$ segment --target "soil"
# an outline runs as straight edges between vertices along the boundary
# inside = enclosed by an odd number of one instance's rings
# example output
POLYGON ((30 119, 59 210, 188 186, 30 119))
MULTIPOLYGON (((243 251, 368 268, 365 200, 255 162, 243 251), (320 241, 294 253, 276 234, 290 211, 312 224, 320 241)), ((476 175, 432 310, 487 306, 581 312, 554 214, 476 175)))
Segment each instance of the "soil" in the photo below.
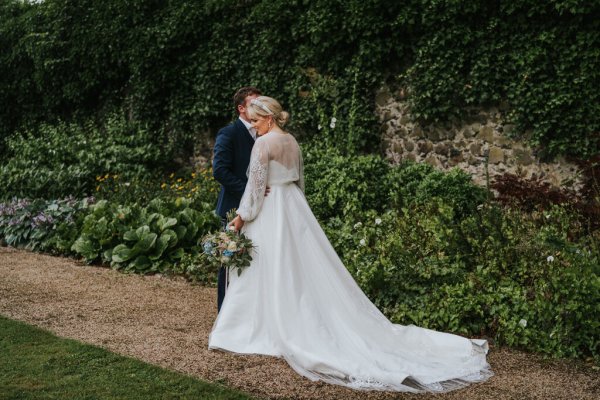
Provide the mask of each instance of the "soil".
POLYGON ((445 394, 416 394, 357 391, 309 380, 298 375, 280 358, 253 355, 249 356, 207 350, 208 337, 216 315, 216 289, 192 284, 182 279, 158 275, 150 276, 128 275, 103 267, 88 266, 75 260, 34 253, 0 246, 0 314, 50 331, 61 337, 71 338, 205 380, 222 383, 261 398, 274 399, 442 399, 600 399, 600 372, 594 364, 570 360, 549 360, 537 355, 492 346, 488 359, 496 376, 486 382, 445 394))

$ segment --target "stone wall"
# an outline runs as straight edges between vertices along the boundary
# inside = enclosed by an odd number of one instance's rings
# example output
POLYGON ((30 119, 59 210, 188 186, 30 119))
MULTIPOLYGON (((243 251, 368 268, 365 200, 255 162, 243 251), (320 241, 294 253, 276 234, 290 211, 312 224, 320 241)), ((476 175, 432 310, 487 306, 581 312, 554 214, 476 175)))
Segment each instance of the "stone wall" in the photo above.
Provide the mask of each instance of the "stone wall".
POLYGON ((456 167, 470 173, 477 184, 486 185, 486 157, 488 157, 488 170, 491 182, 495 176, 506 173, 511 173, 527 178, 539 178, 555 186, 580 189, 580 171, 576 165, 559 158, 551 162, 541 162, 536 156, 535 151, 522 141, 510 137, 515 126, 505 122, 504 117, 506 111, 503 107, 484 110, 480 109, 465 110, 465 115, 461 121, 455 121, 442 125, 431 124, 422 125, 412 120, 403 90, 393 93, 386 88, 381 90, 376 99, 377 109, 381 124, 383 152, 391 162, 396 163, 406 160, 428 163, 442 170, 446 170, 456 167))

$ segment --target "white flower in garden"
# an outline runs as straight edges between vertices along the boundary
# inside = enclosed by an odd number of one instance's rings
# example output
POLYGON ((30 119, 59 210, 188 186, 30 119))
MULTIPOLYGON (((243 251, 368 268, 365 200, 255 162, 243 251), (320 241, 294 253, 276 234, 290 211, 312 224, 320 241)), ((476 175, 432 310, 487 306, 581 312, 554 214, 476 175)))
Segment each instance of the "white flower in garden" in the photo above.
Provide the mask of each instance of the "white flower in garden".
POLYGON ((336 123, 337 122, 337 118, 336 117, 332 117, 331 121, 332 123, 336 123))
POLYGON ((377 218, 376 217, 375 222, 376 225, 380 225, 382 222, 383 221, 379 218, 377 218))
POLYGON ((551 255, 547 257, 547 262, 552 262, 554 261, 554 257, 551 255))
POLYGON ((355 229, 357 229, 361 227, 362 225, 362 223, 361 222, 357 222, 354 226, 355 229))
POLYGON ((527 325, 527 320, 523 319, 521 319, 518 324, 522 327, 525 328, 527 325))
POLYGON ((360 242, 361 245, 364 246, 366 245, 366 241, 365 239, 361 239, 360 242))
POLYGON ((333 116, 330 122, 330 128, 333 129, 334 129, 337 121, 338 120, 334 117, 333 116))
POLYGON ((318 124, 318 128, 317 126, 318 130, 320 130, 322 129, 322 125, 320 124, 318 124))
POLYGON ((480 204, 477 206, 477 210, 482 210, 484 206, 482 205, 484 204, 480 204))
POLYGON ((546 219, 550 219, 551 215, 552 214, 547 214, 545 215, 546 219))

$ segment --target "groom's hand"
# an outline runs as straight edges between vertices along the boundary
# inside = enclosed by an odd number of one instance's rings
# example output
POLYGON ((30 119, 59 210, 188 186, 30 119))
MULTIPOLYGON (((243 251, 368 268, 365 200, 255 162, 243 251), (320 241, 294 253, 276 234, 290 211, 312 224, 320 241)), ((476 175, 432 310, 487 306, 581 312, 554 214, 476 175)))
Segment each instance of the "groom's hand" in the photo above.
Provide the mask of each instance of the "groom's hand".
POLYGON ((238 214, 229 224, 233 229, 234 231, 239 232, 243 226, 244 224, 244 222, 238 214))
POLYGON ((270 187, 268 186, 266 186, 265 192, 264 196, 267 197, 270 192, 270 187))

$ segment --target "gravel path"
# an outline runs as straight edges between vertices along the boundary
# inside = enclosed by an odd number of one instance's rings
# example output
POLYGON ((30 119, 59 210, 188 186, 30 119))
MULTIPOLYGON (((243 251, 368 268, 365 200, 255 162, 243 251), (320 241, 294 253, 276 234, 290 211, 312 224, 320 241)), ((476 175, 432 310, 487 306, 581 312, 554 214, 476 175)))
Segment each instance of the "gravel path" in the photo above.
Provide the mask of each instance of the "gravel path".
POLYGON ((280 399, 522 399, 600 399, 600 372, 581 362, 547 360, 526 353, 492 347, 488 359, 496 375, 487 382, 443 395, 418 395, 376 392, 359 392, 321 383, 315 383, 299 376, 280 359, 263 356, 242 356, 207 350, 207 341, 216 313, 216 289, 193 285, 182 280, 155 276, 127 275, 105 268, 87 266, 77 261, 0 247, 0 314, 41 327, 61 336, 100 346, 110 350, 206 380, 221 382, 261 398, 280 399))

